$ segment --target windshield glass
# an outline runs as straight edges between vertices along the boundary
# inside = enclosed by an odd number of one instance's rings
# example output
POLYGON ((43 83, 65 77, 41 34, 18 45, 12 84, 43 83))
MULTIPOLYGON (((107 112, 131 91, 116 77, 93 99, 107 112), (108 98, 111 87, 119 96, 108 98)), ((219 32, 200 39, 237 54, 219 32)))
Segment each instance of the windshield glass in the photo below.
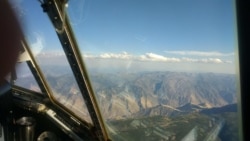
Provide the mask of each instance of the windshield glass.
POLYGON ((16 67, 17 68, 16 71, 16 80, 14 81, 14 85, 15 85, 38 92, 41 92, 41 90, 38 84, 37 83, 37 82, 28 66, 25 62, 21 62, 23 63, 18 63, 16 67))
MULTIPOLYGON (((177 0, 173 1, 159 0, 129 0, 125 1, 119 0, 69 0, 66 9, 86 66, 91 83, 110 136, 112 140, 136 141, 141 140, 167 140, 176 141, 211 140, 234 141, 239 140, 239 128, 237 107, 239 102, 237 88, 238 80, 236 24, 234 0, 208 0, 204 1, 196 0, 183 1, 177 0)), ((12 0, 13 8, 18 11, 18 15, 25 31, 25 36, 35 58, 52 92, 52 97, 64 108, 70 110, 82 119, 92 124, 92 122, 79 89, 54 28, 41 7, 39 1, 24 1, 12 0)), ((16 85, 40 92, 40 90, 25 62, 19 63, 16 85)))
MULTIPOLYGON (((92 121, 87 110, 83 97, 81 95, 79 88, 73 75, 72 71, 64 53, 62 47, 56 34, 55 30, 48 17, 46 13, 44 13, 39 1, 25 1, 11 0, 13 7, 17 12, 21 23, 22 23, 25 34, 25 37, 34 56, 52 92, 52 96, 60 106, 69 110, 82 119, 92 124, 92 121)), ((18 64, 18 72, 16 85, 33 90, 34 89, 37 91, 36 83, 33 83, 34 78, 30 78, 31 73, 27 66, 25 62, 18 64)))
POLYGON ((207 0, 203 1, 197 0, 182 1, 158 0, 125 0, 70 0, 67 5, 67 12, 72 27, 75 34, 87 68, 89 76, 110 136, 114 140, 167 140, 212 140, 235 141, 239 140, 237 104, 238 104, 237 80, 238 76, 237 55, 236 20, 235 22, 234 0, 207 0))

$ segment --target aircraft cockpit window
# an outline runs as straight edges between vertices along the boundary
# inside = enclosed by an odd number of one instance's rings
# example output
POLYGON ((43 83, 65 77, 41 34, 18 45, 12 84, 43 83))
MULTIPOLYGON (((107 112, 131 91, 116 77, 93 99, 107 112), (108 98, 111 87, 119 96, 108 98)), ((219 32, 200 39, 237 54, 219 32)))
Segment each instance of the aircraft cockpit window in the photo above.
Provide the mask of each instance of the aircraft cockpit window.
MULTIPOLYGON (((37 62, 21 63, 21 65, 31 65, 41 73, 52 92, 48 96, 60 106, 75 114, 79 118, 91 124, 99 140, 107 140, 110 136, 111 140, 131 141, 144 140, 153 141, 157 140, 178 141, 212 140, 231 141, 240 141, 240 102, 238 62, 238 56, 235 4, 235 0, 194 0, 184 1, 176 0, 172 1, 168 0, 128 0, 124 1, 110 0, 52 0, 22 1, 12 0, 20 14, 20 19, 23 24, 27 41, 26 47, 31 49, 31 56, 37 62)), ((34 88, 33 82, 23 79, 19 86, 30 89, 34 88), (22 85, 28 83, 30 83, 28 87, 22 85)), ((25 74, 17 74, 22 78, 25 74)), ((41 92, 46 90, 40 87, 41 92)))
MULTIPOLYGON (((51 97, 64 108, 72 112, 83 120, 89 123, 92 123, 89 113, 87 109, 83 98, 80 93, 79 88, 73 75, 72 71, 64 53, 59 40, 57 36, 54 28, 45 12, 43 10, 39 1, 18 1, 12 0, 13 8, 16 8, 20 21, 23 25, 25 36, 27 43, 27 48, 29 48, 45 80, 52 92, 51 97)), ((18 73, 17 78, 15 85, 30 89, 31 90, 39 91, 35 78, 27 78, 25 71, 29 71, 30 74, 32 74, 26 64, 27 64, 25 59, 17 68, 18 73)), ((30 62, 31 67, 35 68, 34 63, 30 62)))
POLYGON ((16 85, 20 87, 21 87, 34 91, 41 93, 41 90, 36 80, 32 74, 32 73, 29 67, 28 66, 28 61, 27 63, 25 62, 21 62, 23 63, 18 63, 16 67, 17 68, 15 74, 17 76, 13 76, 11 77, 16 77, 16 79, 14 79, 14 85, 16 85))
POLYGON ((176 141, 212 140, 235 141, 239 140, 239 131, 240 127, 238 106, 239 102, 238 79, 238 62, 236 30, 235 0, 207 0, 203 1, 195 0, 182 1, 178 0, 171 1, 167 0, 128 0, 124 1, 110 0, 69 0, 66 8, 69 19, 79 45, 90 79, 93 89, 98 100, 103 117, 111 139, 116 140, 167 140, 176 141))

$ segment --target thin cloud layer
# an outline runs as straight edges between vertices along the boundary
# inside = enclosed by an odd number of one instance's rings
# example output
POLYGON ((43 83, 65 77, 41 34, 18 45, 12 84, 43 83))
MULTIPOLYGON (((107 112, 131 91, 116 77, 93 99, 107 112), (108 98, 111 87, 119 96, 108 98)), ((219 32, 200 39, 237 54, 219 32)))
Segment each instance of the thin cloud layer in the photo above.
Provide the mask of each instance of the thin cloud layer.
MULTIPOLYGON (((119 72, 123 71, 128 72, 153 71, 174 71, 207 72, 230 73, 234 73, 235 68, 233 60, 224 60, 220 58, 212 57, 196 58, 184 57, 180 58, 172 57, 168 57, 161 55, 153 53, 147 53, 140 55, 136 55, 125 52, 120 53, 108 53, 96 54, 88 53, 83 55, 84 60, 88 68, 92 71, 99 72, 97 71, 104 72, 119 72)), ((41 53, 37 56, 42 64, 49 65, 55 65, 68 66, 67 60, 65 54, 62 52, 47 52, 45 53, 41 53)))
POLYGON ((95 55, 95 56, 90 54, 86 55, 84 55, 85 58, 94 59, 112 59, 127 60, 142 61, 167 62, 173 62, 177 63, 181 62, 190 63, 232 63, 232 61, 228 60, 223 60, 219 58, 216 57, 202 58, 197 59, 197 58, 184 57, 180 58, 174 57, 168 57, 161 55, 153 53, 146 53, 142 55, 136 55, 130 54, 126 52, 122 52, 124 53, 104 53, 99 55, 95 55))
POLYGON ((233 56, 234 54, 233 52, 229 53, 223 53, 215 51, 208 52, 196 51, 165 51, 166 53, 171 54, 177 55, 188 56, 202 56, 207 57, 212 56, 216 57, 229 56, 233 56))
POLYGON ((217 58, 207 58, 199 59, 185 58, 180 59, 183 61, 181 62, 190 62, 197 63, 195 62, 200 63, 231 63, 233 62, 228 60, 222 61, 221 59, 217 58))
MULTIPOLYGON (((176 63, 216 63, 214 64, 225 63, 230 64, 233 62, 230 60, 224 60, 220 58, 212 57, 198 58, 183 57, 179 58, 175 57, 168 57, 161 55, 153 53, 146 53, 142 55, 136 55, 130 54, 126 52, 121 52, 123 53, 103 53, 98 55, 94 55, 90 53, 82 55, 86 59, 90 59, 117 60, 132 61, 151 62, 157 62, 176 63)), ((39 57, 44 58, 52 58, 50 59, 61 57, 66 57, 64 53, 62 52, 48 52, 46 53, 42 53, 38 54, 39 57)))

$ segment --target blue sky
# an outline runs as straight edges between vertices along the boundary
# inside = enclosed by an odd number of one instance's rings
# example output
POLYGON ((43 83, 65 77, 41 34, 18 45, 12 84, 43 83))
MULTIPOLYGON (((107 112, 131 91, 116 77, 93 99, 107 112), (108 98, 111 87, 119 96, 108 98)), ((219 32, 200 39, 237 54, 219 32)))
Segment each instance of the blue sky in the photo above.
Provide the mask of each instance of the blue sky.
POLYGON ((124 47, 129 52, 145 53, 145 50, 162 54, 166 50, 192 50, 209 51, 230 52, 234 52, 234 31, 233 2, 226 0, 209 0, 205 1, 195 0, 186 1, 174 0, 149 0, 145 1, 139 0, 132 1, 122 0, 117 1, 107 0, 105 1, 98 0, 94 1, 87 1, 82 4, 82 7, 78 2, 78 9, 84 9, 82 10, 76 10, 75 3, 69 3, 69 14, 72 18, 73 26, 76 30, 76 33, 83 42, 85 41, 93 44, 108 51, 115 52, 124 51, 124 47), (82 11, 82 17, 77 16, 80 14, 73 11, 82 11))
MULTIPOLYGON (((106 66, 106 68, 126 70, 148 70, 148 68, 156 70, 169 70, 170 66, 176 70, 181 71, 200 71, 235 73, 235 51, 237 43, 236 36, 234 10, 234 1, 230 0, 190 0, 186 1, 180 0, 70 0, 67 9, 68 14, 79 45, 86 60, 89 67, 101 69, 106 66)), ((60 52, 61 48, 60 44, 46 14, 42 12, 38 1, 19 1, 18 4, 23 14, 21 16, 24 23, 26 34, 35 54, 48 54, 52 52, 60 52)))

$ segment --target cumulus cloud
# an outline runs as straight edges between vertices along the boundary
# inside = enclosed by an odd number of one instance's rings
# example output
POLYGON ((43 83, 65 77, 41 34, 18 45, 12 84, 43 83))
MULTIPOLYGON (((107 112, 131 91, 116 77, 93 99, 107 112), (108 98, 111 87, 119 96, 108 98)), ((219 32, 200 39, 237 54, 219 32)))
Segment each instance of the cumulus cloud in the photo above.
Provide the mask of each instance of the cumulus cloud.
POLYGON ((166 53, 178 55, 187 56, 202 56, 206 57, 213 56, 217 57, 226 56, 233 56, 234 54, 233 52, 229 53, 223 53, 215 51, 208 52, 198 51, 165 51, 166 53))
POLYGON ((107 59, 131 59, 132 57, 132 55, 131 55, 126 52, 121 52, 123 53, 114 54, 116 53, 104 53, 99 55, 100 58, 107 59))
POLYGON ((223 61, 221 59, 217 58, 209 58, 205 59, 201 59, 201 62, 208 63, 223 63, 223 61))
POLYGON ((181 60, 177 58, 172 58, 164 57, 164 56, 152 53, 146 53, 145 55, 141 55, 139 58, 139 60, 144 61, 156 61, 171 62, 178 62, 181 60))

